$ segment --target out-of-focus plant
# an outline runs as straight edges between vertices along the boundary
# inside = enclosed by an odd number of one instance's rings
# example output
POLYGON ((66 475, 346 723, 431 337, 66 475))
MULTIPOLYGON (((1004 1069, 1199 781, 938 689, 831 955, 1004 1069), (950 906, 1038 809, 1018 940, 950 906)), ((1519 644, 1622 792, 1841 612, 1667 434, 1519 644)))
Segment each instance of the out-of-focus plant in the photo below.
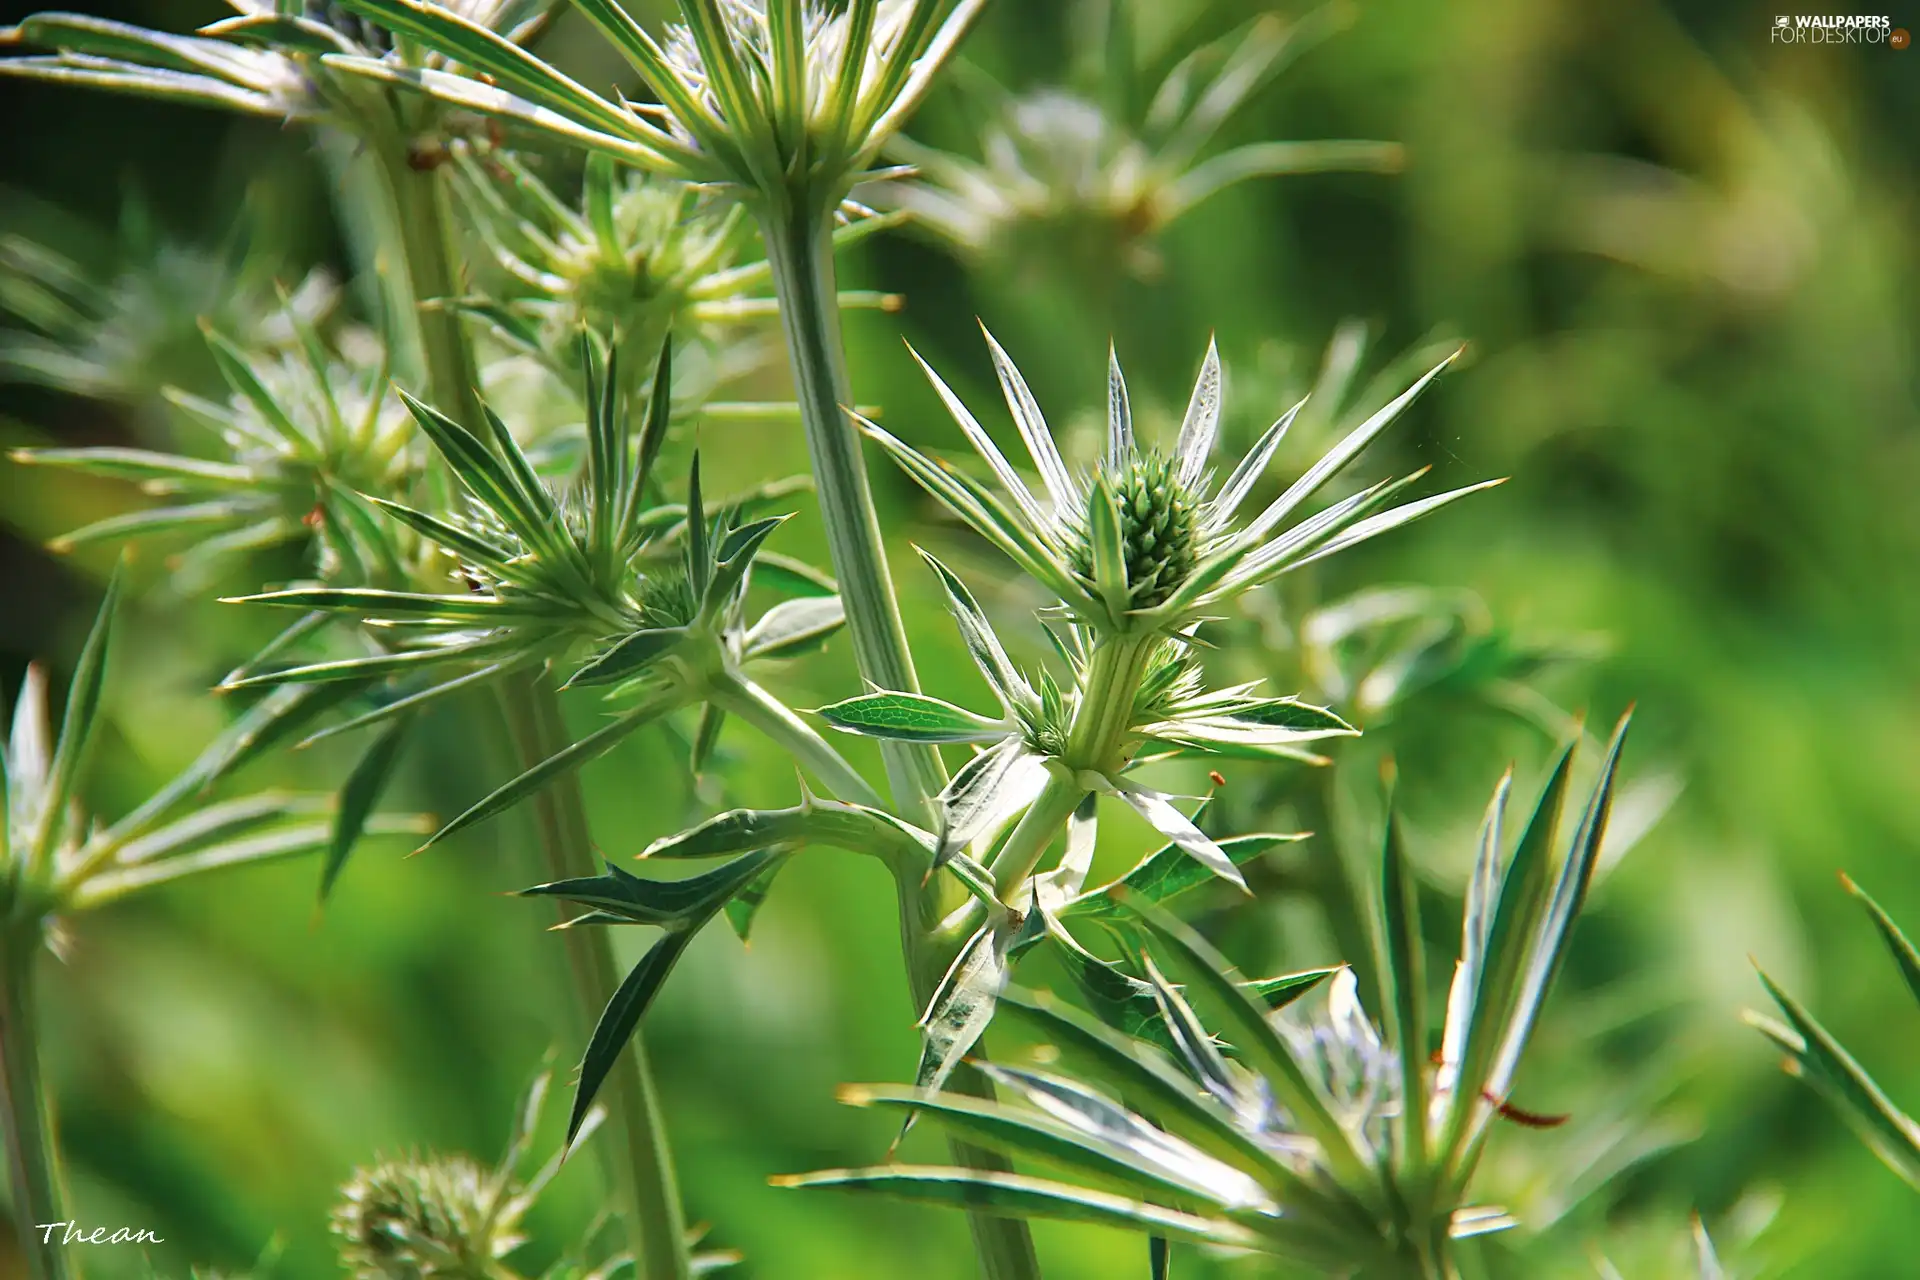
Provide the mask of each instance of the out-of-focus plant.
POLYGON ((318 327, 339 304, 339 287, 325 272, 311 272, 283 294, 274 277, 286 266, 263 208, 249 208, 215 248, 178 242, 159 233, 145 201, 135 194, 125 199, 114 231, 93 233, 113 243, 111 265, 104 270, 16 229, 0 235, 0 309, 19 324, 0 333, 0 381, 39 385, 144 409, 166 385, 185 383, 206 369, 203 325, 241 336, 250 344, 288 345, 294 338, 290 318, 318 327))
POLYGON ((1006 269, 1065 273, 1079 286, 1109 282, 1116 268, 1151 277, 1162 267, 1154 242, 1160 232, 1221 190, 1248 179, 1333 170, 1396 171, 1403 161, 1400 146, 1374 141, 1254 142, 1207 154, 1214 140, 1252 98, 1294 59, 1344 22, 1345 11, 1329 7, 1291 24, 1270 14, 1182 55, 1157 84, 1150 84, 1137 41, 1134 0, 1100 2, 1104 38, 1087 42, 1104 56, 1086 59, 1080 83, 1014 93, 989 85, 977 160, 896 137, 886 153, 914 168, 917 177, 874 189, 874 200, 909 211, 919 225, 968 258, 1006 269))
POLYGON ((65 948, 75 917, 141 892, 215 871, 338 849, 365 834, 409 834, 429 829, 413 817, 373 815, 370 796, 351 789, 340 797, 272 791, 210 801, 206 791, 260 752, 258 718, 243 718, 189 765, 126 815, 108 823, 91 819, 83 806, 82 786, 91 745, 106 717, 105 692, 118 592, 115 580, 79 656, 55 732, 45 669, 31 666, 15 698, 0 780, 0 1071, 15 1234, 36 1278, 67 1275, 63 1250, 43 1227, 60 1223, 61 1177, 52 1138, 53 1106, 41 1081, 42 1048, 35 1005, 41 957, 65 948))
MULTIPOLYGON (((518 1280, 520 1274, 505 1260, 529 1241, 524 1219, 562 1168, 565 1151, 557 1152, 528 1175, 523 1169, 532 1154, 551 1085, 551 1074, 543 1073, 535 1080, 522 1104, 504 1154, 490 1169, 466 1155, 410 1154, 357 1168, 343 1186, 329 1222, 343 1267, 357 1280, 518 1280)), ((589 1256, 592 1238, 567 1252, 560 1265, 544 1274, 603 1280, 632 1263, 630 1257, 618 1253, 597 1262, 589 1256)), ((692 1275, 720 1272, 741 1259, 735 1251, 711 1251, 693 1256, 692 1275)), ((582 1127, 589 1130, 603 1121, 605 1112, 597 1108, 582 1127)))
POLYGON ((1429 1008, 1418 882, 1389 811, 1374 923, 1384 1003, 1368 1017, 1350 969, 1333 974, 1324 1011, 1305 1017, 1271 1008, 1297 1000, 1302 984, 1248 982, 1201 936, 1147 898, 1122 890, 1111 924, 1129 957, 1131 998, 1096 1006, 1091 1018, 1042 993, 1007 992, 1001 1004, 1057 1053, 1073 1075, 995 1068, 989 1072, 1018 1103, 991 1103, 918 1090, 859 1088, 847 1100, 926 1116, 960 1133, 1066 1172, 1067 1180, 912 1166, 830 1171, 781 1180, 783 1185, 858 1190, 1017 1214, 1119 1224, 1165 1240, 1180 1239, 1274 1254, 1339 1274, 1454 1277, 1453 1240, 1510 1226, 1505 1210, 1471 1203, 1468 1189, 1493 1124, 1502 1114, 1532 1120, 1508 1101, 1516 1073, 1564 957, 1604 836, 1625 724, 1623 719, 1574 833, 1562 851, 1558 834, 1574 748, 1568 746, 1510 855, 1503 837, 1508 782, 1495 792, 1480 839, 1449 998, 1437 1018, 1429 1008), (1209 1011, 1223 1034, 1210 1031, 1199 1010, 1209 1011))
MULTIPOLYGON (((1796 999, 1760 970, 1760 979, 1782 1014, 1784 1021, 1750 1011, 1746 1020, 1784 1052, 1784 1069, 1805 1081, 1826 1098, 1870 1150, 1906 1182, 1920 1190, 1920 1123, 1900 1109, 1845 1047, 1796 999)), ((1920 951, 1877 902, 1854 882, 1843 875, 1843 887, 1860 902, 1890 952, 1910 994, 1920 1002, 1920 951)))
POLYGON ((157 539, 192 543, 171 562, 177 590, 200 590, 229 558, 266 547, 311 540, 317 545, 316 568, 325 576, 394 583, 408 576, 397 549, 355 495, 362 492, 407 492, 418 479, 420 464, 407 416, 389 394, 384 348, 371 333, 351 329, 329 343, 300 305, 290 301, 279 318, 289 331, 290 343, 246 346, 209 327, 204 337, 230 394, 224 405, 171 386, 162 393, 178 415, 216 446, 197 455, 115 446, 16 450, 12 460, 130 481, 162 503, 107 518, 55 538, 51 546, 63 552, 90 543, 157 539))

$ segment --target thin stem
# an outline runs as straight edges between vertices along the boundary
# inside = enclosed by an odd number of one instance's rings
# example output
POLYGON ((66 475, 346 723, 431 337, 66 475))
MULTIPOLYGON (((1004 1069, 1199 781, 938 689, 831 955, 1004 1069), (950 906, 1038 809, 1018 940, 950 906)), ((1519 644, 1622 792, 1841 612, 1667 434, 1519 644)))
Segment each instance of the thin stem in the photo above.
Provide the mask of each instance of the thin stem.
POLYGON ((786 705, 742 673, 735 672, 708 682, 713 703, 749 722, 789 753, 838 799, 879 809, 885 806, 871 786, 833 747, 786 705))
MULTIPOLYGON (((853 403, 842 351, 830 219, 811 210, 761 210, 761 228, 771 268, 830 553, 862 677, 878 688, 915 693, 919 687, 887 563, 858 433, 844 411, 853 403)), ((943 786, 943 772, 935 747, 889 741, 881 746, 897 812, 925 826, 933 825, 931 799, 943 786)))
POLYGON ((62 1222, 60 1185, 49 1104, 40 1075, 34 986, 37 960, 43 945, 41 921, 36 917, 16 916, 8 925, 0 956, 0 1091, 3 1095, 8 1167, 16 1236, 33 1280, 64 1280, 78 1270, 69 1266, 63 1243, 55 1243, 62 1222))
MULTIPOLYGON (((684 1217, 658 1097, 641 1032, 637 1031, 601 1089, 613 1123, 601 1153, 607 1158, 609 1179, 626 1204, 638 1274, 646 1280, 689 1280, 691 1269, 684 1217)), ((570 771, 536 794, 534 805, 539 841, 548 872, 556 879, 598 875, 601 870, 591 844, 578 776, 570 771)), ((521 767, 532 767, 570 743, 553 690, 540 675, 514 675, 501 690, 503 707, 521 767)), ((577 1040, 582 1043, 619 986, 620 974, 607 929, 570 929, 561 931, 573 979, 577 1040)))
MULTIPOLYGON (((953 957, 935 938, 944 912, 937 893, 940 877, 925 887, 905 873, 895 877, 903 953, 916 1014, 926 1009, 953 957)), ((989 1280, 1040 1280, 1041 1270, 1027 1223, 970 1211, 968 1221, 982 1275, 989 1280)), ((1013 1163, 1002 1154, 955 1139, 948 1140, 954 1164, 981 1172, 1013 1172, 1013 1163)), ((963 1064, 954 1070, 944 1087, 949 1092, 990 1100, 993 1096, 992 1084, 973 1067, 963 1064)))
MULTIPOLYGON (((378 151, 393 205, 400 251, 416 305, 415 316, 428 387, 440 407, 477 432, 485 430, 475 360, 457 314, 443 307, 419 307, 420 302, 455 297, 458 284, 444 179, 435 172, 413 170, 398 139, 389 135, 378 151)), ((691 1264, 680 1198, 644 1041, 637 1032, 602 1087, 611 1122, 603 1147, 610 1186, 624 1203, 639 1280, 690 1280, 691 1264)), ((548 872, 555 880, 599 874, 577 775, 568 772, 538 794, 534 802, 539 841, 548 872)), ((509 677, 501 691, 506 720, 523 770, 542 762, 571 744, 553 691, 542 675, 523 673, 509 677)), ((607 930, 563 930, 575 995, 577 1042, 583 1042, 617 989, 620 976, 607 930)))

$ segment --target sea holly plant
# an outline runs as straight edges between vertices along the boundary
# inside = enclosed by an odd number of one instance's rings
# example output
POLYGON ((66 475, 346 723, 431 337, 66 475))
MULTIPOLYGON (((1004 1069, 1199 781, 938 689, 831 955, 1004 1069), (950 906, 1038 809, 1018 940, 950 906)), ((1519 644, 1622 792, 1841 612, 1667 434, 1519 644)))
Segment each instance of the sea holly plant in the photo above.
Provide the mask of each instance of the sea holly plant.
MULTIPOLYGON (((580 331, 603 335, 633 380, 651 373, 651 355, 673 334, 683 345, 682 361, 697 353, 707 364, 700 381, 718 387, 756 371, 764 362, 761 344, 743 339, 743 326, 778 318, 778 301, 768 290, 773 266, 763 258, 742 261, 741 206, 644 170, 622 169, 600 154, 586 161, 578 202, 568 202, 522 155, 462 140, 451 147, 457 214, 483 250, 482 287, 448 303, 484 322, 512 349, 534 356, 551 369, 569 373, 580 331)), ((834 247, 843 249, 898 221, 893 217, 859 217, 835 228, 834 247)), ((855 289, 836 295, 841 308, 898 308, 897 295, 855 289)), ((675 394, 686 400, 690 389, 684 370, 675 394)))
MULTIPOLYGON (((1783 1069, 1806 1082, 1827 1099, 1870 1150, 1909 1185, 1920 1191, 1920 1122, 1899 1108, 1869 1072, 1798 999, 1760 971, 1760 980, 1782 1015, 1780 1019, 1750 1011, 1746 1020, 1784 1052, 1783 1069)), ((1909 993, 1920 1003, 1920 951, 1882 907, 1850 878, 1841 876, 1843 887, 1859 902, 1888 949, 1909 993)))
MULTIPOLYGON (((1285 528, 1288 521, 1382 432, 1445 367, 1444 362, 1342 439, 1248 522, 1238 516, 1301 407, 1281 416, 1222 481, 1209 468, 1222 408, 1222 369, 1211 344, 1171 450, 1135 438, 1128 392, 1116 358, 1109 360, 1106 445, 1089 474, 1069 470, 1022 375, 990 334, 987 342, 1008 408, 1042 482, 1036 493, 958 396, 927 366, 934 389, 995 477, 991 487, 956 467, 940 464, 869 420, 863 428, 918 483, 1057 600, 1069 628, 1062 649, 1074 670, 1073 693, 1025 715, 1022 728, 1048 759, 1047 776, 997 855, 996 883, 1003 893, 1018 887, 1089 793, 1118 789, 1170 836, 1180 824, 1163 797, 1117 784, 1117 775, 1155 739, 1197 750, 1289 748, 1289 735, 1347 729, 1336 717, 1313 724, 1314 712, 1290 700, 1255 697, 1248 687, 1207 694, 1185 652, 1198 643, 1195 631, 1227 601, 1282 575, 1417 519, 1488 484, 1387 506, 1417 476, 1375 483, 1285 528)), ((1010 666, 969 635, 969 646, 1008 707, 1033 701, 1010 666)), ((843 723, 841 727, 886 735, 888 725, 843 723)), ((858 703, 836 711, 845 722, 858 703)), ((981 626, 962 616, 963 632, 981 626)))
POLYGON ((279 318, 292 341, 248 347, 210 327, 204 337, 229 394, 223 404, 174 387, 162 392, 177 418, 216 447, 192 453, 114 446, 23 449, 11 454, 14 461, 130 481, 157 504, 109 517, 56 537, 51 546, 61 552, 92 543, 156 539, 187 546, 170 561, 175 588, 183 593, 202 588, 234 559, 263 548, 311 541, 316 544, 315 566, 322 574, 360 581, 403 582, 407 573, 398 549, 355 495, 361 492, 405 492, 422 470, 413 432, 400 403, 390 395, 383 346, 366 330, 350 330, 329 342, 302 308, 288 303, 279 318))
POLYGON ((1141 992, 1127 1019, 1150 1009, 1151 1038, 1124 1021, 1119 1006, 1094 1004, 1089 1015, 1044 992, 1008 989, 1000 1012, 1048 1047, 1052 1070, 986 1066, 1004 1101, 881 1086, 849 1088, 846 1101, 924 1117, 974 1141, 1009 1151, 1059 1173, 1058 1177, 905 1165, 827 1171, 776 1180, 783 1186, 848 1190, 1016 1215, 1104 1223, 1149 1235, 1154 1267, 1165 1268, 1167 1241, 1187 1241, 1282 1257, 1332 1275, 1455 1277, 1454 1241, 1514 1225, 1503 1209, 1473 1203, 1470 1183, 1494 1124, 1505 1114, 1529 1123, 1552 1123, 1509 1102, 1527 1046, 1564 959, 1605 832, 1626 722, 1622 721, 1570 838, 1559 838, 1573 748, 1565 749, 1511 852, 1504 836, 1509 781, 1497 788, 1478 843, 1448 1000, 1441 1011, 1428 1006, 1418 880, 1390 809, 1381 859, 1375 923, 1384 994, 1379 1008, 1363 1009, 1351 969, 1341 968, 1324 984, 1325 1004, 1303 1014, 1316 975, 1249 982, 1203 937, 1152 900, 1122 888, 1109 917, 1141 992))
POLYGON ((914 222, 969 260, 1029 271, 1067 262, 1080 269, 1074 284, 1106 289, 1122 271, 1148 277, 1161 270, 1155 240, 1162 231, 1220 191, 1249 179, 1333 170, 1394 171, 1402 165, 1402 149, 1394 144, 1362 140, 1260 141, 1209 153, 1212 143, 1246 104, 1294 59, 1337 27, 1343 11, 1329 6, 1291 24, 1269 14, 1181 55, 1158 83, 1147 83, 1136 28, 1137 0, 1099 0, 1079 8, 1099 11, 1099 31, 1082 46, 1090 52, 1074 82, 1014 94, 977 75, 959 84, 980 86, 985 117, 975 159, 896 136, 885 154, 913 168, 915 177, 872 188, 875 202, 911 213, 914 222))
POLYGON ((796 715, 749 677, 746 664, 801 654, 838 630, 844 618, 835 596, 811 594, 782 602, 749 624, 743 610, 757 552, 786 517, 745 518, 736 505, 708 517, 695 456, 685 505, 655 501, 653 470, 668 433, 672 348, 662 348, 638 437, 614 357, 601 366, 589 339, 580 342, 588 414, 582 463, 568 484, 556 487, 538 474, 507 426, 490 414, 486 440, 403 392, 406 406, 464 492, 466 510, 449 518, 367 493, 361 499, 432 547, 448 582, 438 591, 300 585, 239 600, 294 609, 310 616, 350 618, 381 640, 371 654, 311 662, 256 664, 228 688, 346 683, 366 689, 399 677, 408 691, 323 732, 325 736, 404 718, 443 697, 520 674, 564 671, 566 687, 610 689, 619 711, 606 725, 529 768, 441 828, 429 844, 508 807, 611 748, 641 727, 688 705, 707 703, 696 750, 709 751, 729 711, 764 727, 834 790, 878 804, 869 786, 796 715))
POLYGON ((131 896, 214 872, 320 853, 334 860, 363 835, 416 835, 429 829, 416 817, 373 813, 373 798, 363 786, 337 796, 268 790, 228 799, 210 799, 207 792, 263 751, 261 717, 245 715, 186 767, 129 812, 109 822, 89 816, 83 804, 89 749, 106 718, 106 687, 118 595, 116 578, 80 653, 56 729, 44 667, 31 666, 15 695, 0 782, 0 1067, 15 1234, 36 1276, 65 1275, 62 1250, 36 1224, 59 1220, 62 1191, 59 1163, 51 1143, 55 1110, 42 1082, 36 1000, 43 958, 71 946, 77 918, 131 896))
MULTIPOLYGON (((357 1280, 425 1280, 430 1276, 457 1280, 518 1280, 522 1273, 508 1259, 531 1241, 527 1216, 562 1170, 565 1151, 556 1152, 527 1173, 552 1089, 551 1071, 538 1074, 519 1106, 513 1133, 500 1159, 491 1168, 464 1154, 418 1153, 382 1158, 355 1169, 341 1189, 329 1222, 342 1266, 357 1280)), ((630 1264, 625 1254, 599 1257, 600 1218, 586 1239, 566 1250, 562 1264, 568 1272, 603 1278, 630 1264)), ((692 1256, 693 1275, 714 1274, 741 1260, 735 1251, 709 1250, 692 1256)), ((596 1109, 581 1128, 591 1130, 604 1121, 604 1110, 596 1109)))

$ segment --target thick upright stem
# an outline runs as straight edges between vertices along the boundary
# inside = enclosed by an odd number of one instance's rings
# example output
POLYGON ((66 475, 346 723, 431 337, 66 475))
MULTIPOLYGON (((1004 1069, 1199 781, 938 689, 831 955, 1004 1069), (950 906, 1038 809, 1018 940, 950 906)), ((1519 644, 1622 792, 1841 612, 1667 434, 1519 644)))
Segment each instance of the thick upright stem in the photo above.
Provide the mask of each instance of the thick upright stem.
MULTIPOLYGON (((882 689, 916 692, 918 684, 891 580, 857 430, 844 411, 852 402, 842 347, 830 221, 810 210, 761 210, 761 227, 772 272, 830 554, 847 617, 847 624, 863 678, 882 689)), ((944 785, 938 754, 929 746, 890 742, 882 747, 896 807, 902 817, 931 826, 931 799, 944 785)))
POLYGON ((49 1105, 40 1076, 34 988, 36 961, 43 945, 39 920, 10 920, 0 954, 0 1092, 3 1097, 10 1188, 16 1235, 33 1280, 65 1280, 71 1273, 61 1236, 61 1197, 49 1105))
MULTIPOLYGON (((689 1280, 691 1269, 682 1208, 660 1105, 641 1033, 637 1031, 601 1089, 613 1122, 602 1140, 610 1180, 624 1203, 639 1275, 644 1280, 689 1280)), ((593 876, 601 872, 591 845, 578 777, 570 771, 536 794, 534 805, 539 841, 548 872, 556 879, 593 876)), ((503 705, 521 765, 527 768, 553 755, 571 742, 551 688, 538 676, 514 676, 502 691, 503 705)), ((573 980, 576 1041, 583 1044, 621 979, 607 929, 581 928, 561 931, 573 980)))
MULTIPOLYGON (((811 208, 766 206, 757 210, 772 273, 829 549, 861 674, 874 685, 889 690, 917 692, 918 684, 891 580, 858 434, 844 410, 853 403, 843 352, 829 217, 811 208)), ((904 874, 897 883, 903 951, 917 1012, 926 1008, 950 958, 934 937, 940 917, 938 880, 923 886, 904 874)), ((881 746, 897 814, 929 828, 936 822, 933 799, 944 786, 944 771, 935 747, 889 741, 881 746)), ((1037 1280, 1041 1272, 1026 1223, 972 1212, 969 1221, 983 1274, 990 1280, 1037 1280)), ((997 1154, 957 1141, 951 1146, 956 1163, 979 1170, 1008 1171, 1012 1165, 997 1154)), ((955 1073, 948 1087, 982 1095, 991 1087, 977 1073, 964 1069, 955 1073)))

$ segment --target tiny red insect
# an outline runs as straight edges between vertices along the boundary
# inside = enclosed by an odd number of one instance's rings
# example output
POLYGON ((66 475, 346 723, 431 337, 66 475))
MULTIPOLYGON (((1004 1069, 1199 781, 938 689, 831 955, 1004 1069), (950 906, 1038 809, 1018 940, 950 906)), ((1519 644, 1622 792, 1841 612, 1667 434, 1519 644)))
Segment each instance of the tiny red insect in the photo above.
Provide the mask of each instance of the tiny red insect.
POLYGON ((1208 776, 1211 782, 1217 787, 1224 786, 1226 782, 1224 776, 1217 771, 1209 771, 1208 776))

